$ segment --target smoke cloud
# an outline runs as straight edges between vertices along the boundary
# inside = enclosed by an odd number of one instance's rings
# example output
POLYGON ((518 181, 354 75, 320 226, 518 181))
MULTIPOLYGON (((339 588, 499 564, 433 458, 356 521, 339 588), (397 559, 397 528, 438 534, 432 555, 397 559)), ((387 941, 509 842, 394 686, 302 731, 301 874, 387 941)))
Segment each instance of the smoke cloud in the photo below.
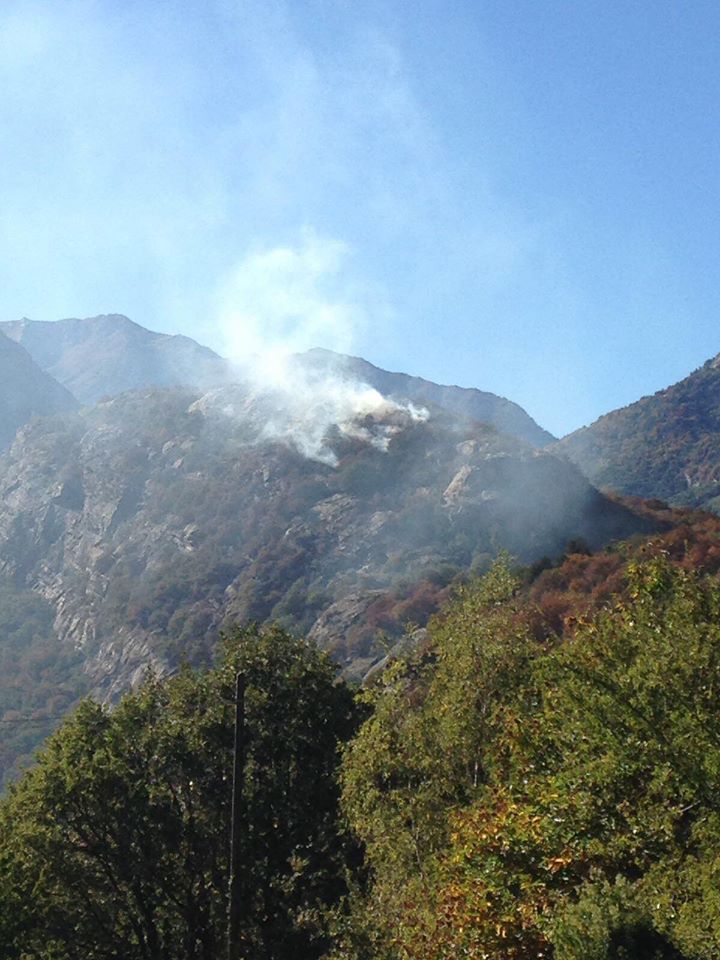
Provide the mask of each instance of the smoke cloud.
POLYGON ((367 320, 367 293, 349 281, 343 270, 350 254, 348 246, 340 239, 319 237, 313 229, 305 228, 296 244, 252 251, 242 260, 222 285, 219 298, 219 325, 225 354, 238 364, 247 367, 250 360, 265 382, 281 385, 286 359, 291 355, 320 345, 343 353, 350 350, 357 334, 367 320))
POLYGON ((323 364, 303 358, 303 351, 319 346, 342 353, 349 352, 360 329, 367 323, 370 312, 389 312, 381 298, 348 277, 345 268, 352 251, 339 239, 320 236, 307 227, 295 244, 253 251, 235 267, 220 289, 218 315, 225 354, 236 367, 251 390, 241 401, 214 396, 226 414, 262 422, 257 439, 288 442, 307 457, 335 466, 336 456, 327 442, 333 429, 385 451, 394 435, 410 423, 428 418, 427 410, 383 397, 375 388, 323 364))

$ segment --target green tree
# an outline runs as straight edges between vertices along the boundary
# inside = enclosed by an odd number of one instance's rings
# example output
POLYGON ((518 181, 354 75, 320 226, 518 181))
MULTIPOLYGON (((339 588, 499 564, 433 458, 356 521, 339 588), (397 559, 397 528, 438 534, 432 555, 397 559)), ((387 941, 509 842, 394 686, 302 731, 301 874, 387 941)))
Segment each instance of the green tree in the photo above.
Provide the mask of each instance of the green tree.
POLYGON ((505 725, 507 706, 526 681, 538 649, 517 617, 516 594, 520 585, 505 554, 496 561, 486 576, 460 588, 454 601, 432 624, 430 649, 392 663, 365 695, 374 711, 345 752, 342 777, 344 809, 354 830, 364 843, 371 882, 365 899, 359 901, 354 914, 376 951, 410 957, 418 948, 406 925, 434 926, 434 899, 438 891, 437 858, 447 847, 453 829, 450 814, 481 796, 502 756, 496 742, 505 725))
POLYGON ((420 960, 540 960, 618 960, 622 957, 720 960, 720 587, 716 578, 689 573, 661 555, 645 563, 629 563, 624 593, 590 618, 576 620, 563 636, 530 642, 526 626, 533 613, 500 566, 432 625, 429 645, 418 661, 394 666, 378 690, 375 712, 347 751, 343 776, 347 813, 367 847, 370 882, 355 914, 370 922, 349 937, 344 956, 363 957, 363 944, 372 943, 376 956, 420 960))
MULTIPOLYGON (((715 960, 720 956, 720 916, 716 893, 720 839, 718 805, 720 790, 720 588, 717 581, 675 569, 665 556, 629 568, 629 596, 577 626, 573 634, 537 661, 522 711, 508 717, 504 738, 510 762, 474 802, 452 814, 452 840, 438 858, 432 950, 414 956, 452 959, 458 955, 523 960, 554 956, 557 960, 610 960, 617 957, 690 957, 715 960)), ((417 944, 427 925, 412 923, 417 944)))
POLYGON ((357 712, 350 689, 336 681, 335 668, 321 652, 275 628, 250 628, 227 637, 220 665, 201 674, 186 670, 171 680, 150 679, 111 710, 87 700, 49 741, 36 764, 11 791, 0 807, 0 940, 3 958, 14 960, 217 960, 224 954, 234 682, 238 669, 245 673, 248 749, 244 786, 247 821, 243 851, 243 888, 247 919, 242 935, 248 957, 318 957, 328 945, 322 912, 343 895, 345 865, 353 850, 337 824, 339 744, 352 736, 357 712))

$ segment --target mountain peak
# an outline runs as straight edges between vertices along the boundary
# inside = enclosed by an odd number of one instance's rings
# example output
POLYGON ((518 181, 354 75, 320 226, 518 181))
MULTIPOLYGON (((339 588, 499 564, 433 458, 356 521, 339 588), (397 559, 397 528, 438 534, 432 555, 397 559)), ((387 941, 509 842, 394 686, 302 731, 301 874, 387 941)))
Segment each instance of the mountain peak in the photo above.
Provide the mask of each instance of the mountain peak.
POLYGON ((46 415, 73 409, 77 404, 72 395, 47 373, 43 372, 23 347, 0 332, 0 449, 8 445, 18 429, 35 416, 46 415))
POLYGON ((82 403, 94 403, 103 397, 138 388, 185 385, 204 389, 234 379, 229 364, 211 350, 184 336, 177 336, 151 331, 122 314, 102 314, 87 318, 66 318, 56 321, 34 321, 26 319, 0 324, 0 331, 24 347, 39 366, 67 388, 82 403))

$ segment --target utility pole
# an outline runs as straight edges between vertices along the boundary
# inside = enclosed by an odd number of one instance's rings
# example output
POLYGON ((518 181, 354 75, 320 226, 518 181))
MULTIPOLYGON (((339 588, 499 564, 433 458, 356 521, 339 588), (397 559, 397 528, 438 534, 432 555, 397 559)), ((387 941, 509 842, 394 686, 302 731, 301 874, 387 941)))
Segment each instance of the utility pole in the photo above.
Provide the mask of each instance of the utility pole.
POLYGON ((234 753, 231 824, 230 869, 227 944, 227 960, 242 960, 241 946, 239 937, 243 908, 241 877, 241 841, 245 818, 243 791, 246 745, 245 716, 245 675, 240 671, 236 678, 234 753))

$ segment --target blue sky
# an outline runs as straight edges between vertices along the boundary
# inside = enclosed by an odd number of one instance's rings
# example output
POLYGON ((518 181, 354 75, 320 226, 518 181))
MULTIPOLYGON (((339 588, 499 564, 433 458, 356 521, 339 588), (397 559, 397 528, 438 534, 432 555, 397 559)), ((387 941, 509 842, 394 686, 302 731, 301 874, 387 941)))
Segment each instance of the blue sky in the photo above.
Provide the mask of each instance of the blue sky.
POLYGON ((119 311, 156 330, 187 333, 224 352, 242 354, 263 339, 302 348, 317 344, 360 354, 379 365, 500 393, 520 403, 544 426, 559 435, 680 378, 720 350, 720 205, 720 4, 708 2, 545 0, 381 0, 122 0, 5 0, 0 7, 0 319, 48 319, 119 311))

